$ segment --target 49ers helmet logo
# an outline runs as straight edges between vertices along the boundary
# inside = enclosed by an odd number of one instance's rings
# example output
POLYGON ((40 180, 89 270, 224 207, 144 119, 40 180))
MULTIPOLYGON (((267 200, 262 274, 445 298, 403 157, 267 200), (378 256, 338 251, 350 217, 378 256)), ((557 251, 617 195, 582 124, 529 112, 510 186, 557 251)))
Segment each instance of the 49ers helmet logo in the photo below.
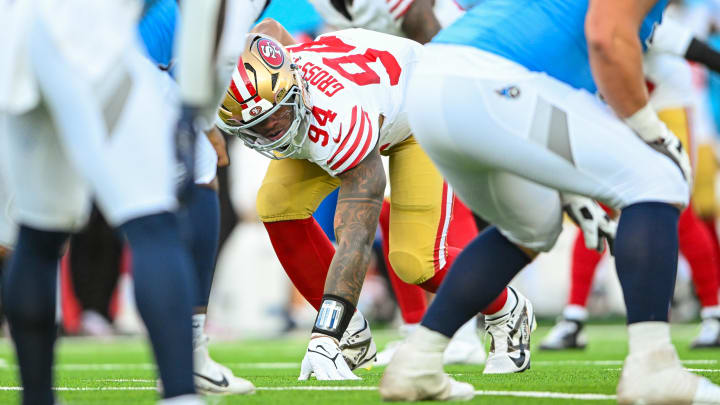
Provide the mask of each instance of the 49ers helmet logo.
POLYGON ((273 68, 279 68, 283 65, 284 61, 284 55, 279 45, 273 41, 264 37, 263 39, 259 40, 257 44, 257 48, 262 59, 267 65, 273 68))

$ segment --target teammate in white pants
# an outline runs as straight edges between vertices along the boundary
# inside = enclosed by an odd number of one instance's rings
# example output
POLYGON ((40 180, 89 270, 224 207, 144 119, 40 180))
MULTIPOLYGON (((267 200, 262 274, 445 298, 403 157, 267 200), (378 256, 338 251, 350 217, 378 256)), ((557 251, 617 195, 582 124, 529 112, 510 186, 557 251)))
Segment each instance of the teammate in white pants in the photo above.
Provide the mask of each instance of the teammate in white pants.
POLYGON ((435 399, 467 399, 473 396, 473 387, 442 374, 441 353, 452 333, 489 300, 538 253, 552 248, 561 229, 563 205, 569 206, 584 229, 596 229, 597 240, 602 243, 604 216, 592 206, 574 207, 574 195, 590 196, 622 211, 615 246, 616 264, 626 303, 629 327, 629 352, 618 388, 618 403, 675 403, 720 404, 720 387, 684 370, 671 343, 667 316, 676 273, 678 208, 686 206, 689 197, 690 160, 678 141, 650 108, 642 70, 642 51, 667 2, 652 0, 527 1, 484 0, 433 39, 408 91, 411 127, 441 172, 469 207, 495 225, 475 239, 458 258, 416 333, 397 352, 381 381, 380 392, 384 399, 404 400, 435 399), (592 93, 601 93, 607 105, 592 93))

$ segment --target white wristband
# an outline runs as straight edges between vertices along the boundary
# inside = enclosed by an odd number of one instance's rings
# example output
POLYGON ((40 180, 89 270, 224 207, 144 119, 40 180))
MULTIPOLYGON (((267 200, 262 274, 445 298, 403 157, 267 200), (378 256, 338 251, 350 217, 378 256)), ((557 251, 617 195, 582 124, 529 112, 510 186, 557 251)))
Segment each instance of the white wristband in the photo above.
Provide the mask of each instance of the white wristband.
POLYGON ((664 137, 666 130, 665 124, 661 121, 653 108, 648 104, 629 117, 624 119, 624 122, 639 136, 646 142, 653 142, 664 137))

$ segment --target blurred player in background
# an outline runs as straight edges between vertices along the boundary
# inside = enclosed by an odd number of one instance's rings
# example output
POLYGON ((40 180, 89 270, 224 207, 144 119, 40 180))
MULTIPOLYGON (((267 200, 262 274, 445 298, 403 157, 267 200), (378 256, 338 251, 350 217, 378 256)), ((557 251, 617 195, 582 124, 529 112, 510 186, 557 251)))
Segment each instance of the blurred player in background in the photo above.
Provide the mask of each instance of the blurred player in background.
POLYGON ((509 0, 483 0, 434 39, 412 79, 408 93, 409 120, 416 136, 446 179, 470 208, 494 225, 481 234, 458 257, 416 332, 399 348, 380 382, 380 394, 386 400, 469 399, 475 394, 471 384, 457 382, 443 373, 441 354, 453 333, 501 290, 538 252, 550 250, 561 231, 563 206, 569 207, 584 230, 595 228, 595 242, 602 244, 604 212, 596 205, 575 204, 575 195, 586 195, 622 210, 614 250, 619 279, 623 288, 629 326, 629 350, 617 390, 618 403, 691 403, 720 404, 720 387, 683 369, 670 340, 668 313, 677 267, 677 224, 681 208, 688 204, 691 169, 688 155, 649 104, 642 68, 642 51, 668 2, 651 0, 612 0, 521 2, 509 0), (607 105, 592 94, 600 92, 607 105))
POLYGON ((190 261, 180 239, 176 210, 172 132, 176 116, 166 110, 162 74, 141 54, 134 41, 136 19, 140 10, 138 3, 129 1, 78 1, 2 2, 3 36, 7 41, 0 56, 0 101, 6 125, 0 150, 8 161, 8 178, 15 197, 13 212, 19 226, 16 247, 4 275, 3 296, 20 367, 24 404, 53 404, 52 369, 55 335, 55 292, 58 257, 70 233, 84 226, 90 206, 90 195, 94 195, 109 222, 126 236, 134 255, 135 293, 138 307, 149 332, 168 404, 200 404, 193 390, 190 316, 193 287, 190 261))
MULTIPOLYGON (((258 210, 280 260, 288 274, 303 295, 319 312, 301 375, 304 380, 313 372, 320 379, 355 379, 350 369, 371 361, 375 353, 367 323, 355 307, 367 267, 370 244, 374 235, 385 185, 385 174, 379 159, 379 153, 390 155, 391 206, 394 213, 390 227, 406 237, 398 239, 397 256, 401 265, 393 267, 404 279, 434 290, 445 275, 445 269, 460 249, 451 250, 446 244, 452 207, 451 192, 414 141, 404 119, 404 85, 421 48, 417 43, 365 30, 348 30, 321 36, 315 42, 293 45, 294 41, 280 25, 270 19, 255 27, 254 32, 267 33, 279 41, 260 35, 252 36, 221 109, 218 125, 223 131, 240 136, 248 146, 275 160, 271 164, 258 195, 258 210), (338 248, 337 253, 311 215, 322 199, 340 185, 340 191, 335 220, 338 248), (348 364, 333 356, 342 348, 348 364), (356 65, 359 73, 349 73, 344 64, 356 65)), ((511 289, 499 298, 504 303, 489 311, 508 323, 511 303, 526 300, 511 289)), ((497 350, 498 359, 507 353, 497 350)))
MULTIPOLYGON (((645 72, 651 103, 661 119, 680 140, 703 170, 696 170, 692 203, 681 215, 678 224, 680 251, 688 261, 701 308, 702 324, 698 335, 692 344, 692 348, 720 347, 720 307, 718 303, 720 264, 716 239, 697 214, 695 205, 699 200, 703 212, 708 212, 707 205, 714 206, 714 170, 704 170, 708 159, 714 160, 714 156, 702 153, 694 132, 698 100, 694 88, 691 68, 682 58, 693 60, 716 69, 720 69, 720 53, 711 49, 705 42, 695 37, 691 31, 670 18, 665 18, 654 34, 652 43, 644 59, 645 72), (710 202, 705 202, 708 193, 710 202)), ((587 342, 583 329, 588 316, 586 306, 596 268, 602 257, 599 253, 585 248, 583 234, 578 234, 572 251, 571 282, 567 305, 563 311, 562 318, 548 334, 539 348, 549 350, 584 348, 587 342)))
MULTIPOLYGON (((184 129, 194 129, 198 110, 214 111, 219 101, 213 102, 213 90, 203 91, 221 75, 213 68, 222 52, 215 52, 216 28, 221 1, 189 2, 188 13, 201 22, 186 21, 184 31, 193 31, 191 40, 181 41, 186 56, 194 50, 193 64, 184 74, 186 110, 174 143, 172 138, 177 112, 168 78, 143 57, 134 42, 136 20, 141 5, 134 1, 95 2, 80 0, 66 2, 3 2, 3 37, 9 40, 0 60, 0 102, 7 124, 1 149, 8 154, 11 189, 16 195, 14 210, 20 226, 16 249, 6 273, 3 294, 18 355, 25 404, 52 404, 52 363, 55 332, 55 279, 57 259, 68 233, 80 228, 86 220, 90 193, 94 194, 107 219, 127 237, 133 253, 135 296, 152 341, 167 404, 191 404, 202 403, 194 394, 190 319, 194 284, 190 260, 180 238, 176 210, 176 157, 187 173, 194 168, 193 147, 186 142, 195 135, 184 129)), ((247 30, 252 19, 239 30, 247 30)), ((180 190, 187 196, 185 184, 180 190)))
MULTIPOLYGON (((195 139, 194 183, 189 191, 185 206, 181 213, 181 219, 188 222, 190 230, 188 245, 197 276, 198 290, 193 300, 193 315, 192 319, 193 337, 194 380, 198 391, 204 393, 242 394, 253 392, 254 388, 251 383, 239 377, 235 377, 230 369, 210 359, 208 348, 208 337, 204 332, 207 309, 214 272, 219 239, 220 216, 217 189, 216 171, 218 164, 227 165, 228 161, 224 145, 224 140, 216 129, 210 129, 195 139), (217 154, 212 145, 217 145, 217 154)), ((169 71, 182 70, 182 66, 177 66, 173 53, 173 43, 175 39, 175 23, 179 16, 179 6, 175 0, 161 0, 157 1, 147 1, 144 16, 139 25, 140 34, 148 54, 160 68, 169 71)), ((267 5, 267 0, 227 2, 225 20, 238 19, 245 28, 257 18, 267 5)), ((244 35, 243 30, 223 35, 244 35)), ((229 62, 231 67, 234 63, 227 60, 222 63, 229 62)), ((236 51, 224 51, 230 54, 236 51)))

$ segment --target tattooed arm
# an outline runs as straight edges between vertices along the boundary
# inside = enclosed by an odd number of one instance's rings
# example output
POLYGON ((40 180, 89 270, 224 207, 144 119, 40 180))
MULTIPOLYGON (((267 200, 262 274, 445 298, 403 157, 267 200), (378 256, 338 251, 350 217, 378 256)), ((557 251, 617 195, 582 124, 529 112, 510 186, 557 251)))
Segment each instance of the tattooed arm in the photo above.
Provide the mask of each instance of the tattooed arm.
POLYGON ((385 174, 377 147, 358 166, 339 176, 341 181, 334 223, 338 247, 331 263, 326 280, 324 293, 340 296, 356 306, 369 263, 371 248, 375 235, 383 199, 386 182, 385 174))
POLYGON ((423 44, 428 42, 438 33, 441 28, 440 24, 434 13, 433 7, 435 0, 415 0, 410 7, 404 17, 402 24, 402 29, 407 37, 423 44))

